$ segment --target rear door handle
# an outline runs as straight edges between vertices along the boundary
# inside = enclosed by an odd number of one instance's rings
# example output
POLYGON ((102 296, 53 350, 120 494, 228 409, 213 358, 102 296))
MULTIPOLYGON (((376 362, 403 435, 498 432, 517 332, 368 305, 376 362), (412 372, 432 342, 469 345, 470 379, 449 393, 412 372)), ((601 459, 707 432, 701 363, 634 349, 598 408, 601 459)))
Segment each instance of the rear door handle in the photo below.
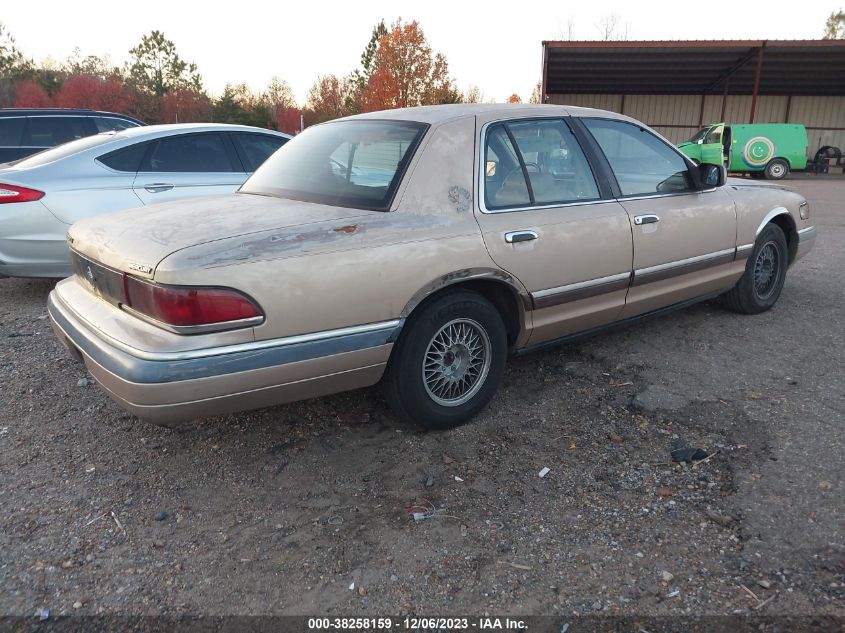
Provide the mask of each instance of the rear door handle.
POLYGON ((514 243, 530 241, 538 239, 538 235, 536 232, 529 230, 521 230, 519 231, 509 232, 504 235, 506 243, 514 243))
POLYGON ((634 217, 634 224, 639 226, 640 225, 649 224, 658 222, 660 218, 656 215, 650 214, 646 214, 644 215, 639 215, 634 217))
POLYGON ((144 186, 145 190, 151 193, 157 193, 171 190, 175 187, 173 184, 165 183, 149 183, 144 186))

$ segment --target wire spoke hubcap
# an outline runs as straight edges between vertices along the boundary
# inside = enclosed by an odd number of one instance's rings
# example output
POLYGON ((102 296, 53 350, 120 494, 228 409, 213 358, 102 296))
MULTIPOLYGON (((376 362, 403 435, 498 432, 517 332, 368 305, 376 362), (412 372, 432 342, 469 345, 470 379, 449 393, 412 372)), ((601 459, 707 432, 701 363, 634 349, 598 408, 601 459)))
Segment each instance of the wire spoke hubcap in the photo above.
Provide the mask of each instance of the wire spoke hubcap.
POLYGON ((429 343, 423 358, 422 375, 427 394, 438 404, 451 407, 458 406, 470 400, 482 387, 489 371, 491 359, 491 345, 488 335, 481 325, 470 319, 456 319, 447 323, 436 332, 429 343))
POLYGON ((771 241, 765 244, 758 253, 754 266, 754 287, 755 293, 759 299, 763 300, 767 299, 772 295, 776 288, 780 272, 780 251, 778 246, 775 242, 771 241))

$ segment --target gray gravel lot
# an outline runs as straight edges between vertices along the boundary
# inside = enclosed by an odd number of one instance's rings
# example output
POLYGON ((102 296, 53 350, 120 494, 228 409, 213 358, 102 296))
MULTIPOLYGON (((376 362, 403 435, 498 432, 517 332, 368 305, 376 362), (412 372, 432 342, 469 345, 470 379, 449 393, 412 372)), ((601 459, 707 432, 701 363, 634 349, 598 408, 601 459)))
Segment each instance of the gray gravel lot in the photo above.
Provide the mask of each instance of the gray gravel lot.
POLYGON ((53 614, 467 614, 472 613, 685 615, 751 613, 845 616, 845 387, 843 310, 845 306, 845 181, 797 177, 786 183, 808 197, 820 234, 814 251, 790 271, 781 300, 771 312, 755 317, 734 315, 712 302, 576 344, 512 360, 494 404, 473 423, 455 431, 427 434, 401 424, 391 415, 376 389, 203 421, 170 431, 140 422, 113 405, 53 338, 44 304, 52 282, 0 279, 0 614, 30 615, 45 607, 53 614), (718 454, 695 467, 673 464, 668 453, 677 439, 718 454), (432 518, 414 523, 406 508, 427 499, 437 510, 432 518))

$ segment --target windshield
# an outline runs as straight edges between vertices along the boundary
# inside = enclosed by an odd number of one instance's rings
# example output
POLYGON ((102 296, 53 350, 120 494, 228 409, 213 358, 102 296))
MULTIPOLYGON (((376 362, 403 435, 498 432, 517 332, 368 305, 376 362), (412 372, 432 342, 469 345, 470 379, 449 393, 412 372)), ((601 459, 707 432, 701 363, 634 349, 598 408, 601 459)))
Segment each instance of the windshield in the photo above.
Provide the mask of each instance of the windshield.
POLYGON ((72 155, 88 149, 102 145, 114 140, 116 137, 116 132, 107 132, 71 141, 37 153, 18 161, 13 162, 14 166, 21 168, 38 167, 72 155))
POLYGON ((700 140, 704 138, 707 133, 711 128, 707 127, 701 129, 692 136, 687 142, 696 143, 700 140))
POLYGON ((416 122, 353 120, 323 124, 309 129, 297 136, 269 158, 241 188, 240 192, 276 196, 301 201, 385 211, 389 209, 395 191, 412 156, 427 126, 416 122))

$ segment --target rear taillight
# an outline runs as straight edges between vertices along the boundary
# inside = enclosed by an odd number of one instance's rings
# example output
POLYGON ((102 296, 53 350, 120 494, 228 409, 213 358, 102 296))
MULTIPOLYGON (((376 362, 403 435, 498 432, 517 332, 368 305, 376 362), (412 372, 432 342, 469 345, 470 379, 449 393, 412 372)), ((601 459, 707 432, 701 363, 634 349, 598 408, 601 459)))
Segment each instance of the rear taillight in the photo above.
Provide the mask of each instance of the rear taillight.
MULTIPOLYGON (((264 317, 259 307, 247 296, 233 289, 212 287, 170 286, 152 283, 124 274, 125 305, 134 311, 161 323, 175 328, 226 329, 225 325, 231 325, 248 319, 258 321, 264 317)), ((242 325, 254 324, 250 322, 242 325)))
POLYGON ((45 193, 41 191, 16 185, 0 183, 0 204, 7 203, 36 201, 44 197, 45 193))

